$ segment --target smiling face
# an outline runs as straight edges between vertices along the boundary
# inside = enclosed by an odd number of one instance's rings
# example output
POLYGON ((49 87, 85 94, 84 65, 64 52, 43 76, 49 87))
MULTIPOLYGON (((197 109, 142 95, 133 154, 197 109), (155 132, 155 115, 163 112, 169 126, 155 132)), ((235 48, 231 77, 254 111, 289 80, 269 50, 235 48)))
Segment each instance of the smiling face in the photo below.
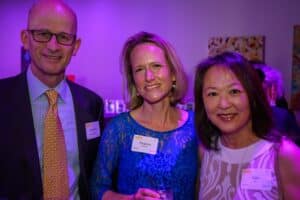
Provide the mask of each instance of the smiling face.
POLYGON ((144 43, 136 46, 132 51, 130 57, 134 82, 138 94, 144 99, 144 103, 152 104, 164 101, 168 103, 170 102, 169 96, 172 86, 172 82, 175 81, 175 77, 172 75, 171 71, 164 54, 163 50, 154 44, 152 43, 144 43))
POLYGON ((250 113, 251 113, 247 94, 244 88, 233 72, 227 68, 223 66, 215 65, 210 68, 206 73, 204 77, 203 84, 204 82, 202 96, 206 113, 209 119, 215 126, 219 128, 222 134, 234 134, 238 133, 251 131, 251 118, 250 113))
MULTIPOLYGON (((70 61, 72 56, 75 55, 80 45, 80 40, 76 40, 74 44, 69 46, 63 45, 58 43, 54 35, 49 42, 38 42, 34 40, 31 32, 24 30, 21 34, 22 41, 25 49, 29 50, 32 62, 31 63, 31 68, 34 75, 47 85, 49 85, 49 79, 55 79, 57 83, 61 81, 64 77, 65 70, 70 61)), ((28 21, 28 30, 43 30, 48 31, 52 33, 61 33, 76 34, 76 17, 72 11, 65 5, 60 3, 57 1, 41 1, 41 3, 37 3, 31 10, 28 21)))

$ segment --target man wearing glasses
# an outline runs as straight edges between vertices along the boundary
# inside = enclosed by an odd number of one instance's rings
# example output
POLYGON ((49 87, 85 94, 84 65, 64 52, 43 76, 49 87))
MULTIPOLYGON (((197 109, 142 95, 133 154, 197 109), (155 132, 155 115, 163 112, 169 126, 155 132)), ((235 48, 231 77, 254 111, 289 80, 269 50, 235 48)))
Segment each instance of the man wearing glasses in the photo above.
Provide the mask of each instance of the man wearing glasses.
POLYGON ((21 32, 21 39, 25 49, 29 51, 31 59, 30 67, 27 71, 16 76, 0 80, 0 137, 0 199, 89 199, 88 181, 96 154, 100 135, 100 131, 103 127, 103 101, 98 95, 76 84, 66 80, 65 71, 72 57, 76 55, 81 41, 76 37, 77 27, 77 17, 73 10, 60 0, 42 0, 35 3, 31 8, 28 15, 27 28, 21 32))

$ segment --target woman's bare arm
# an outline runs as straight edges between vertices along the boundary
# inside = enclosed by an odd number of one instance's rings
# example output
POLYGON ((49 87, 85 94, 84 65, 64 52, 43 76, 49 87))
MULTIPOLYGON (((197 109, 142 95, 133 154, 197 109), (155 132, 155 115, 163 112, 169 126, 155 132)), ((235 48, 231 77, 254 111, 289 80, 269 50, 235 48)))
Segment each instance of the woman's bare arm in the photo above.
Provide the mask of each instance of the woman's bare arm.
POLYGON ((294 199, 299 199, 300 195, 300 148, 296 146, 293 142, 284 139, 279 150, 278 160, 279 162, 279 170, 281 182, 284 198, 285 199, 293 200, 294 199))

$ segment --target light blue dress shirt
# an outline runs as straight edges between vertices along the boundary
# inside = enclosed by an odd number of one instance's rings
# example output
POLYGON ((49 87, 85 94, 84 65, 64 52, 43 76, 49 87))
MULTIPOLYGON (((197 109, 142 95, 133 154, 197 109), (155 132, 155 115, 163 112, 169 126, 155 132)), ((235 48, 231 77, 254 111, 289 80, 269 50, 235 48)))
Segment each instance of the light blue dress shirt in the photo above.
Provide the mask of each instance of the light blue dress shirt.
POLYGON ((62 125, 64 133, 67 151, 68 169, 69 181, 70 195, 70 199, 79 199, 78 184, 79 175, 80 171, 79 164, 79 158, 77 137, 77 133, 75 116, 73 100, 71 92, 66 80, 61 81, 55 88, 50 88, 41 82, 38 78, 34 76, 30 68, 29 68, 27 72, 27 77, 29 89, 30 100, 31 104, 34 123, 35 133, 37 144, 39 156, 41 171, 43 174, 43 147, 44 125, 44 121, 45 115, 48 109, 48 101, 45 92, 50 89, 54 89, 59 93, 58 102, 58 112, 62 125))

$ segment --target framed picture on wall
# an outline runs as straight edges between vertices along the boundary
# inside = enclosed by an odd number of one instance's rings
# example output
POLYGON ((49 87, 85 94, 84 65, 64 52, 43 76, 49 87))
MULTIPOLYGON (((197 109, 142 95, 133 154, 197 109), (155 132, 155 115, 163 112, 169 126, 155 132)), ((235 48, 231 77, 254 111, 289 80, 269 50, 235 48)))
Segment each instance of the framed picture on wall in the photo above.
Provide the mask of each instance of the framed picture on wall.
POLYGON ((237 52, 241 54, 245 57, 250 60, 260 61, 264 61, 264 55, 265 41, 264 36, 244 36, 240 37, 214 37, 210 38, 208 44, 209 56, 213 56, 221 53, 227 51, 232 51, 237 52))
POLYGON ((291 87, 292 85, 291 92, 291 108, 294 110, 300 110, 300 25, 296 25, 295 27, 294 25, 294 33, 293 46, 292 73, 292 80, 291 87))
POLYGON ((21 72, 25 71, 29 67, 30 61, 31 61, 29 52, 22 46, 21 49, 21 72))

